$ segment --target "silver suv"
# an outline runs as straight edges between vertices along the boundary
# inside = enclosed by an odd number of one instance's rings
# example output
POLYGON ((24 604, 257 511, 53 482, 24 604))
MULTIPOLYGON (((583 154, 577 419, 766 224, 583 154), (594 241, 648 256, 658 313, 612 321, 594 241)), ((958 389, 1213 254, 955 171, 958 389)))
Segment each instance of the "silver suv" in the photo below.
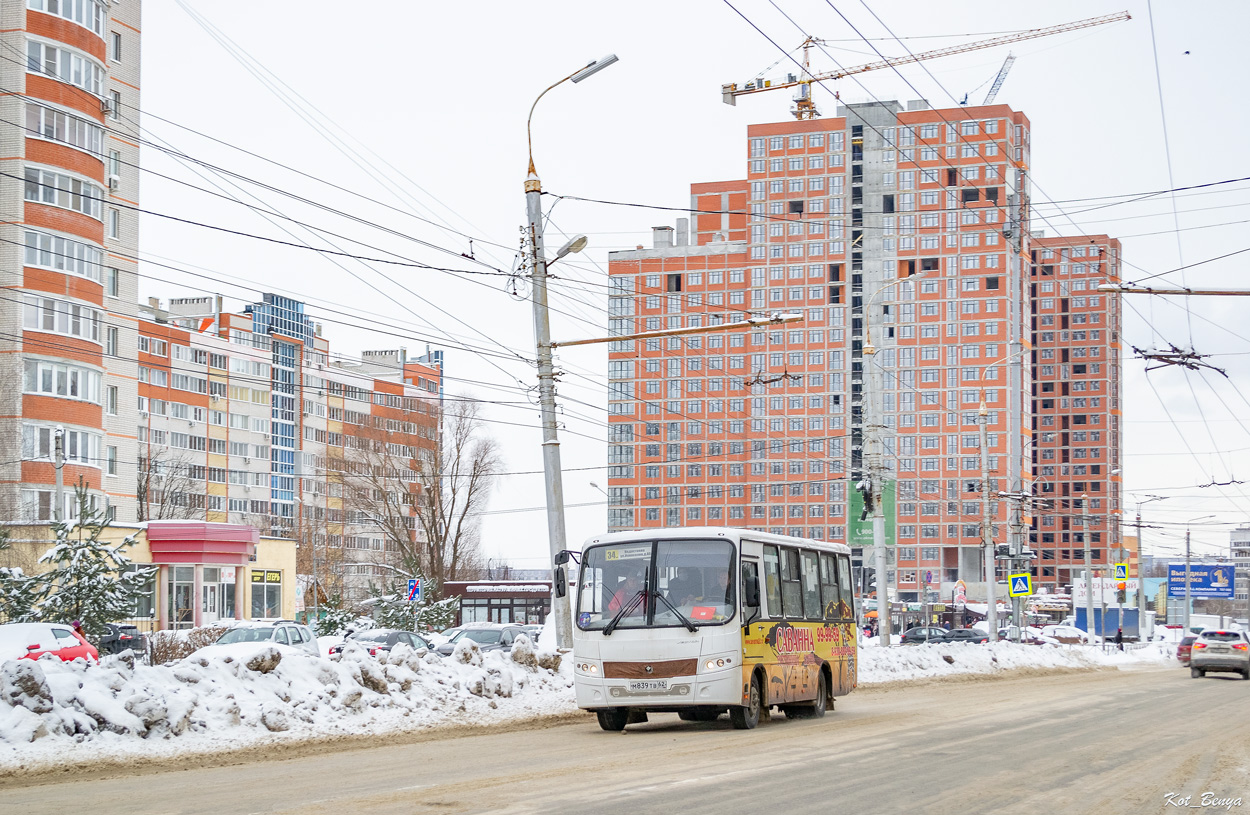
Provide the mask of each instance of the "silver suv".
POLYGON ((1233 672, 1241 674, 1242 678, 1250 681, 1250 640, 1245 632, 1238 630, 1207 629, 1201 632, 1193 643, 1190 655, 1191 678, 1200 678, 1209 671, 1218 672, 1233 672))
POLYGON ((239 622, 219 638, 211 647, 253 642, 269 642, 293 647, 314 656, 321 656, 316 637, 308 627, 291 620, 255 620, 239 622))

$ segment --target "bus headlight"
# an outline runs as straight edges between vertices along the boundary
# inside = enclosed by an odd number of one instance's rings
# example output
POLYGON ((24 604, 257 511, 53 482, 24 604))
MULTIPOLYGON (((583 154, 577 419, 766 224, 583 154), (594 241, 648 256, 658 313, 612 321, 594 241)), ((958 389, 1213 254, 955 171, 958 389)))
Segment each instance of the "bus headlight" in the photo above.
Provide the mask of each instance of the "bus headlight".
POLYGON ((733 660, 729 657, 724 658, 710 659, 705 662, 705 670, 712 671, 724 668, 732 664, 733 660))
POLYGON ((576 667, 579 672, 589 675, 596 676, 599 672, 598 664, 587 662, 581 662, 576 664, 576 667))

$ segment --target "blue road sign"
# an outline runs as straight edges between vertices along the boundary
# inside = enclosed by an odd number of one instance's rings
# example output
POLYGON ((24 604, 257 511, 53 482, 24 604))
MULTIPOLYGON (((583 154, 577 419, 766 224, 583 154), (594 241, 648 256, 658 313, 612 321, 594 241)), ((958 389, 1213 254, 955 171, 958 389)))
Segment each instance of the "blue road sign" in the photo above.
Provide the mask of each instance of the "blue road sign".
POLYGON ((1031 581, 1031 574, 1027 573, 1009 575, 1009 595, 1012 597, 1023 596, 1027 596, 1033 593, 1031 581))
MULTIPOLYGON (((1233 564, 1190 564, 1190 598, 1233 597, 1234 569, 1233 564)), ((1168 568, 1168 597, 1185 597, 1185 563, 1169 563, 1168 568)))
POLYGON ((1124 581, 1128 579, 1128 563, 1116 563, 1114 566, 1114 579, 1117 581, 1124 581))
POLYGON ((421 580, 417 579, 408 579, 408 602, 419 602, 421 598, 421 580))

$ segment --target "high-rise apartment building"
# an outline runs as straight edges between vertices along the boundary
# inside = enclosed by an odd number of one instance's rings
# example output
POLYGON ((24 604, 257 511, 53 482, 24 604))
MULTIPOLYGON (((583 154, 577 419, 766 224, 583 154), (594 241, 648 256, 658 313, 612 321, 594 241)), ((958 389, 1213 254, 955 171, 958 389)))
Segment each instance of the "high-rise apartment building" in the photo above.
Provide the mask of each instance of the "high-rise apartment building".
POLYGON ((1098 291, 1101 283, 1120 282, 1121 242, 1106 235, 1048 237, 1036 232, 1031 242, 1032 355, 1032 470, 1034 493, 1042 500, 1035 508, 1029 543, 1038 554, 1037 584, 1054 588, 1071 584, 1084 569, 1085 535, 1089 535, 1090 562, 1105 569, 1107 563, 1128 562, 1131 556, 1120 552, 1121 466, 1122 390, 1119 295, 1098 291))
MULTIPOLYGON (((1028 491, 1032 478, 1031 317, 1029 207, 1030 124, 1026 116, 1003 105, 935 110, 920 102, 840 106, 836 117, 749 126, 745 180, 692 185, 692 227, 657 228, 653 248, 611 254, 610 330, 619 334, 725 323, 782 311, 801 314, 802 323, 615 343, 610 352, 609 528, 617 529, 702 523, 740 526, 849 542, 857 550, 871 542, 857 485, 867 474, 866 444, 876 431, 884 449, 886 524, 897 564, 888 578, 906 602, 924 594, 949 599, 958 580, 975 596, 983 592, 980 406, 986 405, 990 493, 1028 491), (870 341, 877 353, 866 359, 863 346, 870 341)), ((994 540, 1007 542, 1009 507, 994 500, 994 540)))
POLYGON ((136 396, 136 256, 138 237, 138 149, 140 0, 28 0, 0 2, 1 37, 10 57, 0 62, 3 157, 0 161, 0 205, 7 214, 0 228, 0 332, 0 451, 0 513, 12 519, 23 505, 51 514, 56 474, 53 459, 59 436, 65 462, 60 472, 68 486, 84 481, 95 504, 113 506, 124 516, 134 516, 136 396), (118 457, 119 480, 110 484, 101 477, 106 435, 125 453, 118 457))
MULTIPOLYGON (((365 598, 370 583, 391 575, 387 565, 396 544, 383 532, 383 524, 400 523, 421 539, 410 492, 422 479, 414 462, 436 455, 442 394, 441 351, 410 361, 404 349, 366 352, 360 360, 331 357, 329 344, 298 300, 269 294, 240 313, 222 313, 220 297, 174 299, 163 310, 156 301, 142 308, 138 329, 138 520, 189 519, 251 525, 264 535, 297 539, 306 554, 300 561, 301 574, 316 573, 327 597, 341 593, 348 602, 365 598)), ((113 474, 120 450, 108 445, 103 459, 106 478, 113 474)))

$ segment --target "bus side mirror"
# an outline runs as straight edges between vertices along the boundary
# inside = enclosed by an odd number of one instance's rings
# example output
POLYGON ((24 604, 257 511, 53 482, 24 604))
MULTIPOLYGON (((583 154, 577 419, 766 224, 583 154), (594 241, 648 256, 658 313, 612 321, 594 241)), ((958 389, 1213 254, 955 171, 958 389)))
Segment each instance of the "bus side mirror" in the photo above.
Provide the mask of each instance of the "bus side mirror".
POLYGON ((570 559, 570 550, 562 550, 556 554, 554 562, 557 566, 566 564, 570 559))
POLYGON ((555 568, 554 579, 554 588, 556 596, 562 598, 567 595, 567 579, 565 569, 562 565, 555 568))
POLYGON ((745 589, 745 605, 748 607, 759 607, 760 603, 760 589, 758 575, 751 575, 748 579, 745 589))

